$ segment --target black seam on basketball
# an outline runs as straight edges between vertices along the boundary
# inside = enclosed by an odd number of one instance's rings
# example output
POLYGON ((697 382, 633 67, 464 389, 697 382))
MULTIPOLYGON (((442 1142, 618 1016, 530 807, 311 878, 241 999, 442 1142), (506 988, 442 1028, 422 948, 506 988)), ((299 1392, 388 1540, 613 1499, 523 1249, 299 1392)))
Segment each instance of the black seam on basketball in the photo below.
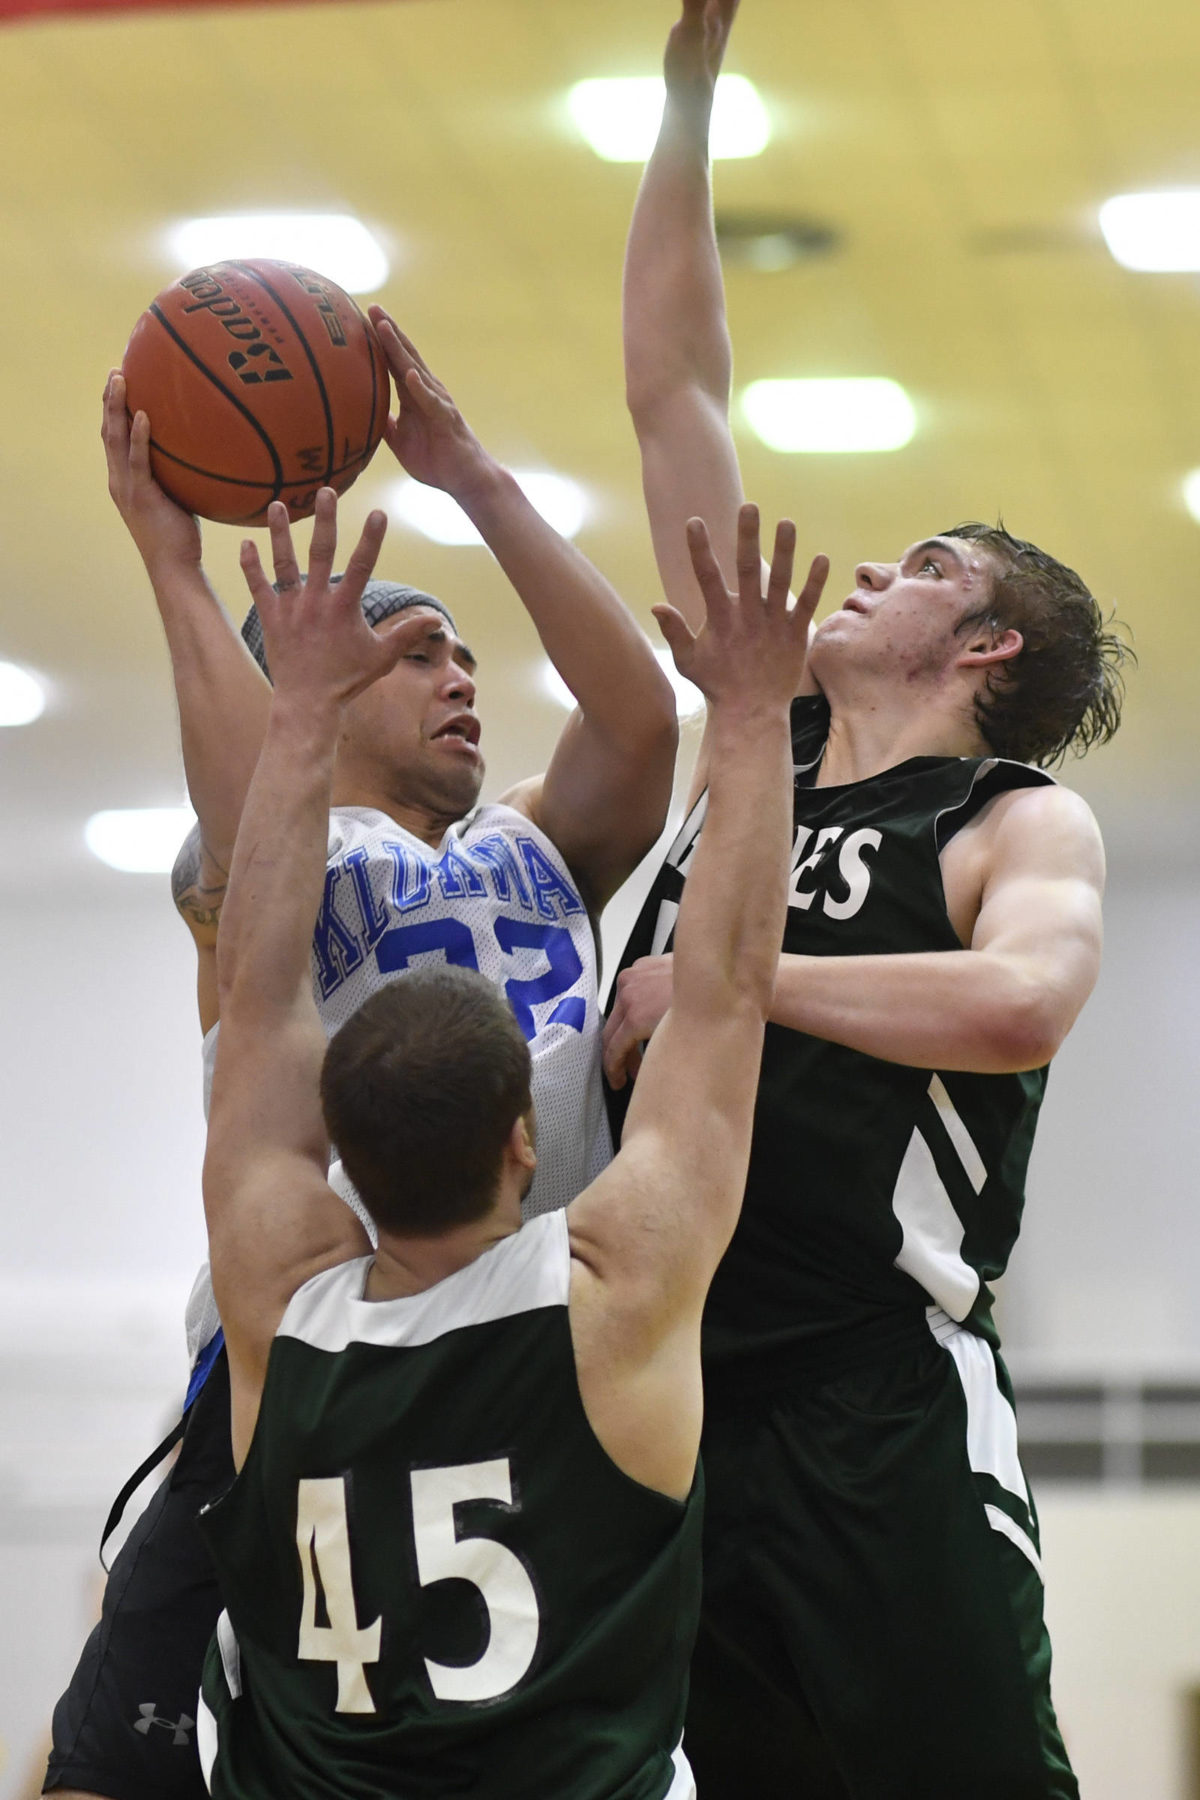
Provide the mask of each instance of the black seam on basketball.
POLYGON ((249 489, 262 489, 276 494, 282 486, 295 485, 284 481, 258 481, 237 476, 228 476, 189 462, 166 449, 151 436, 150 448, 164 459, 183 469, 212 481, 249 489))
POLYGON ((300 324, 282 297, 262 275, 248 264, 232 260, 229 266, 236 268, 246 277, 259 283, 277 304, 290 324, 307 359, 317 386, 326 422, 327 434, 326 472, 320 485, 328 485, 335 453, 332 410, 320 368, 300 324))
MULTIPOLYGON (((152 302, 149 310, 187 358, 217 389, 222 395, 246 420, 258 435, 268 452, 276 473, 276 492, 285 484, 281 460, 271 439, 260 422, 235 393, 229 391, 218 378, 196 354, 165 316, 156 302, 152 302)), ((264 483, 245 483, 254 486, 267 485, 264 483)))
POLYGON ((352 302, 363 326, 371 378, 371 397, 364 442, 368 457, 372 454, 371 443, 374 430, 376 401, 378 392, 378 380, 376 370, 375 341, 374 329, 369 320, 356 303, 352 302))
MULTIPOLYGON (((164 447, 151 437, 150 446, 159 456, 181 468, 215 482, 220 482, 239 487, 268 489, 275 492, 282 488, 310 485, 314 479, 307 474, 278 482, 257 481, 237 476, 228 476, 191 463, 164 447)), ((360 472, 370 458, 364 452, 330 471, 330 479, 344 474, 357 466, 360 472)))

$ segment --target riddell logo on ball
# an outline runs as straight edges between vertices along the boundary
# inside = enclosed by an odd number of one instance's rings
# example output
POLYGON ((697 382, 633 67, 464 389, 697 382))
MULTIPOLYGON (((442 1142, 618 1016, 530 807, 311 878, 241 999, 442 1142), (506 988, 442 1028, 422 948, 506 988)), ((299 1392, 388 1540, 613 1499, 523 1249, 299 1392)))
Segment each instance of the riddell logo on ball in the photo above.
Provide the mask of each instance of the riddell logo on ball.
POLYGON ((264 341, 260 328, 249 318, 240 305, 207 270, 199 270, 181 280, 181 284, 194 298, 183 310, 187 315, 206 310, 219 321, 223 329, 244 348, 229 351, 227 361, 242 384, 253 385, 292 380, 292 375, 275 349, 264 341))

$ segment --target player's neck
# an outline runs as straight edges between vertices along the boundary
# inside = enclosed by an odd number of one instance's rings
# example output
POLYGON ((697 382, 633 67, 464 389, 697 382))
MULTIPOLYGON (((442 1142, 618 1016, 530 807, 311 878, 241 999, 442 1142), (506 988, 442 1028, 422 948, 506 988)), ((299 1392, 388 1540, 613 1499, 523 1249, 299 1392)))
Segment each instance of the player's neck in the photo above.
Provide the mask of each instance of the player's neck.
POLYGON ((340 778, 335 774, 331 803, 335 807, 353 807, 381 812, 414 837, 434 848, 440 845, 447 832, 464 814, 446 808, 439 808, 397 795, 381 784, 350 777, 340 778))
POLYGON ((493 1208, 483 1218, 434 1237, 400 1236, 381 1232, 378 1247, 365 1285, 364 1298, 371 1302, 406 1297, 425 1291, 471 1264, 496 1244, 517 1231, 521 1224, 519 1191, 511 1194, 502 1194, 493 1208))
POLYGON ((959 757, 983 754, 986 749, 959 693, 950 690, 905 692, 902 696, 859 690, 846 699, 830 696, 831 719, 827 745, 816 786, 842 785, 865 780, 914 757, 959 757))

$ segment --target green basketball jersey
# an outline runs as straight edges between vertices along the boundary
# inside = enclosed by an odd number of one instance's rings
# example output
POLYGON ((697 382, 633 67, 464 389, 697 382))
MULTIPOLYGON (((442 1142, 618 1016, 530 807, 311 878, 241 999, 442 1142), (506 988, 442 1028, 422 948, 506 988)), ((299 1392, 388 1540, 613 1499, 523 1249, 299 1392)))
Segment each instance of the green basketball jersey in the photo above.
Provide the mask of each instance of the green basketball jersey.
MULTIPOLYGON (((706 1361, 711 1369, 751 1353, 782 1351, 884 1325, 900 1310, 933 1305, 977 1332, 990 1333, 990 1281, 1002 1273, 1019 1228, 1027 1163, 1047 1072, 994 1075, 937 1073, 886 1062, 780 1026, 767 1025, 745 1202, 739 1225, 710 1291, 704 1333, 706 1361)), ((814 786, 828 728, 828 705, 819 697, 794 702, 795 832, 784 951, 818 957, 961 950, 946 909, 938 852, 992 797, 1008 789, 1050 783, 1045 772, 1001 759, 914 758, 865 781, 842 786, 814 786)), ((621 961, 666 951, 705 811, 703 796, 668 853, 621 961)))
POLYGON ((579 1395, 568 1309, 570 1261, 565 1213, 540 1216, 435 1287, 415 1296, 376 1303, 361 1299, 370 1258, 342 1265, 311 1280, 292 1300, 272 1347, 254 1442, 231 1490, 200 1517, 228 1606, 208 1655, 201 1704, 201 1753, 217 1800, 404 1800, 463 1794, 478 1800, 655 1800, 692 1791, 679 1746, 699 1592, 700 1482, 682 1505, 625 1477, 595 1439, 579 1395))

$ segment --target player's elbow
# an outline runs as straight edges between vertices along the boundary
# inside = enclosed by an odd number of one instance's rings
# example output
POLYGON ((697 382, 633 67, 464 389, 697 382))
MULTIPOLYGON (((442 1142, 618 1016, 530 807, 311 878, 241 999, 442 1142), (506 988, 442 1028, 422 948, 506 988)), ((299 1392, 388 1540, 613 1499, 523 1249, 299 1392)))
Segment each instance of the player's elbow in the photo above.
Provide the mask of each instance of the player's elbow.
POLYGON ((629 722, 629 728, 636 742, 639 761, 654 765, 669 765, 673 775, 679 739, 678 714, 674 689, 658 660, 653 658, 654 667, 648 674, 644 701, 637 707, 635 715, 629 722))
POLYGON ((1069 1004, 1064 995, 1031 977, 1021 984, 998 1010, 993 1022, 992 1045, 997 1065, 1004 1072, 1019 1073, 1044 1067, 1056 1054, 1074 1021, 1078 1008, 1069 1004))
POLYGON ((664 438, 677 457, 686 450, 698 411, 716 418, 723 426, 727 420, 732 376, 732 357, 727 353, 708 358, 705 366, 681 353, 668 356, 625 357, 625 401, 639 441, 643 445, 664 438))

